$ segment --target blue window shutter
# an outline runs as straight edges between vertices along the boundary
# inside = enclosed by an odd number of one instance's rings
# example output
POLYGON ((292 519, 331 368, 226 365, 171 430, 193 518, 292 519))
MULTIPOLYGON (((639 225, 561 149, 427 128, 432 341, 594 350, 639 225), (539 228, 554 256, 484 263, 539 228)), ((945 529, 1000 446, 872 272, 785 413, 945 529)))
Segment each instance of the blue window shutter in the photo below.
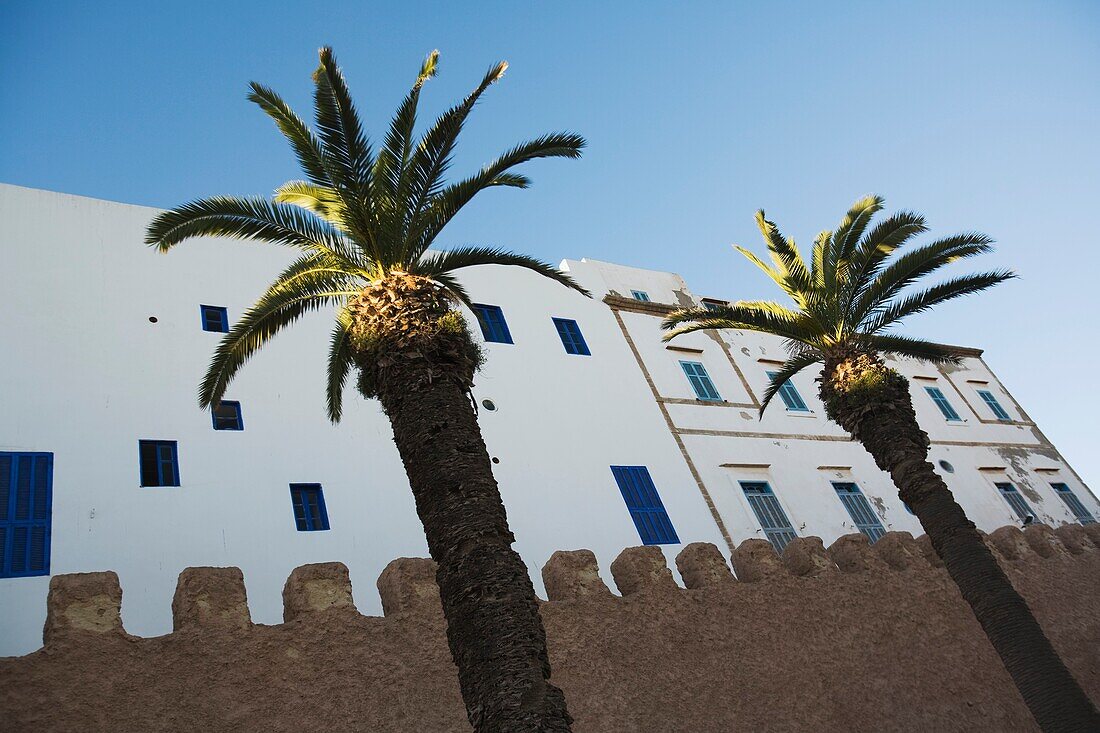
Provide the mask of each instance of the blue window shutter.
POLYGON ((871 507, 870 503, 860 490, 857 484, 849 482, 833 482, 833 486, 856 526, 859 531, 867 537, 872 544, 885 534, 885 530, 878 516, 871 507))
POLYGON ((1036 516, 1026 501, 1013 484, 1008 482, 1000 482, 995 485, 1002 495, 1021 521, 1026 522, 1033 520, 1036 516))
POLYGON ((0 577, 23 577, 48 575, 50 566, 50 540, 52 520, 52 489, 53 455, 49 453, 22 453, 0 452, 0 577))
MULTIPOLYGON (((788 411, 809 412, 809 408, 801 397, 793 383, 788 379, 779 390, 778 392, 788 411)), ((774 381, 778 372, 769 371, 767 374, 769 378, 774 381)))
POLYGON ((513 341, 502 310, 499 306, 482 304, 473 304, 473 310, 481 327, 484 339, 489 342, 513 344, 513 341))
POLYGON ((699 400, 708 401, 721 401, 721 397, 717 391, 703 364, 696 362, 680 361, 681 366, 699 400))
POLYGON ((992 393, 986 390, 977 390, 978 394, 990 409, 997 419, 1003 421, 1010 421, 1011 419, 1009 415, 1000 404, 992 393))
POLYGON ((567 353, 578 355, 589 356, 590 352, 577 323, 575 320, 556 318, 552 319, 560 338, 567 353))
POLYGON ((211 410, 212 423, 215 430, 224 430, 239 431, 243 430, 243 421, 240 403, 236 401, 229 401, 223 400, 216 407, 211 410))
POLYGON ((643 291, 635 290, 631 291, 633 299, 643 302, 650 302, 650 298, 647 292, 643 291))
POLYGON ((937 406, 947 421, 961 421, 961 418, 939 388, 935 387, 924 387, 927 393, 937 406))
POLYGON ((176 441, 152 440, 139 440, 139 449, 140 485, 144 487, 157 487, 180 486, 180 480, 177 445, 176 441))
POLYGON ((669 518, 647 468, 643 466, 611 466, 611 470, 641 539, 644 545, 679 544, 680 540, 669 518))
POLYGON ((290 484, 292 507, 297 531, 322 531, 330 529, 328 517, 323 495, 323 490, 321 484, 290 484))
POLYGON ((1077 518, 1080 524, 1084 525, 1096 523, 1096 519, 1092 514, 1072 491, 1068 485, 1064 483, 1052 483, 1051 486, 1062 500, 1063 500, 1077 518))
POLYGON ((767 482, 741 481, 740 485, 767 538, 771 542, 777 553, 781 554, 788 543, 798 536, 786 514, 767 482))
POLYGON ((229 323, 226 307, 204 305, 200 305, 200 312, 203 331, 227 333, 229 330, 229 323))

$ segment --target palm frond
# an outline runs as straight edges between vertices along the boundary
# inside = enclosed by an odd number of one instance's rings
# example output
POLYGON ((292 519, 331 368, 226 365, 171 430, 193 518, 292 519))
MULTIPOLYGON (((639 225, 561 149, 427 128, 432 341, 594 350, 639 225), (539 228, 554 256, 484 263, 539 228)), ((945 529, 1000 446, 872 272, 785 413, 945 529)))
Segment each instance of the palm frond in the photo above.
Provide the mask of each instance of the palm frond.
POLYGON ((335 182, 332 175, 321 144, 303 121, 276 92, 256 82, 251 82, 249 100, 255 103, 270 117, 274 120, 279 130, 292 146, 301 167, 311 182, 320 185, 332 186, 335 182))
POLYGON ((343 199, 331 188, 304 181, 288 181, 275 190, 273 200, 278 203, 289 204, 301 207, 313 213, 339 229, 346 235, 352 234, 347 223, 347 207, 343 199))
POLYGON ((885 265, 866 288, 856 299, 850 311, 861 323, 871 312, 880 308, 895 295, 917 280, 955 261, 991 251, 992 239, 985 234, 968 232, 941 239, 909 251, 885 265))
POLYGON ((452 154, 467 117, 482 94, 502 77, 508 66, 506 62, 500 62, 488 70, 481 82, 461 103, 453 107, 438 118, 436 122, 423 136, 409 163, 409 178, 408 216, 411 230, 406 233, 402 256, 407 256, 412 244, 411 224, 417 220, 430 198, 442 189, 442 177, 450 167, 452 154))
POLYGON ((867 334, 860 337, 862 345, 881 354, 889 354, 911 358, 936 364, 955 364, 961 362, 961 356, 959 352, 944 345, 912 337, 889 334, 867 334))
POLYGON ((779 304, 763 301, 754 301, 747 304, 741 302, 709 308, 682 309, 669 314, 662 322, 662 328, 671 331, 662 338, 667 342, 680 335, 701 330, 725 329, 746 330, 770 333, 813 347, 821 346, 823 335, 819 326, 810 319, 779 304))
POLYGON ((356 258, 347 249, 339 234, 328 224, 299 208, 285 204, 273 203, 261 198, 213 197, 194 201, 157 215, 148 226, 145 241, 163 253, 186 239, 203 236, 221 236, 255 240, 284 245, 313 252, 323 252, 354 265, 356 258))
MULTIPOLYGON (((879 223, 863 238, 852 258, 852 270, 849 286, 851 301, 846 311, 850 311, 851 304, 866 288, 878 272, 884 262, 912 237, 927 231, 924 217, 914 212, 902 211, 894 214, 879 223)), ((848 314, 855 320, 854 314, 848 314)))
POLYGON ((330 347, 327 368, 326 401, 329 420, 334 424, 340 421, 342 414, 342 398, 347 376, 352 366, 352 357, 350 345, 350 331, 352 319, 346 308, 340 308, 330 339, 330 347))
POLYGON ((765 240, 772 259, 776 266, 775 272, 783 278, 782 286, 797 302, 801 302, 805 293, 813 288, 810 272, 795 244, 782 235, 777 226, 766 218, 765 211, 761 209, 756 212, 756 223, 765 240))
POLYGON ((319 66, 314 73, 316 121, 320 137, 329 155, 338 162, 341 175, 340 185, 354 191, 359 199, 364 199, 366 190, 369 185, 372 162, 371 150, 345 80, 330 47, 323 47, 319 52, 319 66))
POLYGON ((866 333, 875 333, 912 315, 926 311, 940 304, 956 298, 980 292, 1017 276, 1010 271, 1002 270, 990 272, 963 275, 938 284, 925 290, 909 294, 884 306, 882 310, 873 315, 864 326, 866 333))
POLYGON ((397 235, 398 219, 402 218, 399 213, 403 203, 399 193, 412 149, 420 93, 425 82, 435 76, 438 66, 439 53, 437 49, 428 55, 422 64, 416 80, 392 119, 384 144, 376 157, 373 175, 376 183, 384 187, 385 193, 391 200, 389 210, 384 213, 384 225, 388 225, 391 237, 397 235))
POLYGON ((857 201, 849 210, 832 237, 832 254, 834 261, 831 267, 836 273, 839 282, 847 282, 850 260, 873 215, 883 208, 884 199, 876 195, 868 195, 857 201))
POLYGON ((567 274, 548 264, 532 257, 497 248, 468 246, 455 248, 446 251, 429 253, 408 269, 410 273, 431 277, 442 284, 447 285, 440 277, 448 275, 459 269, 475 266, 492 265, 515 266, 531 270, 543 276, 556 281, 591 298, 590 293, 567 274))
POLYGON ((780 391, 784 384, 804 369, 816 363, 820 362, 823 358, 821 354, 811 349, 801 349, 792 353, 771 379, 762 399, 759 414, 762 416, 766 408, 775 396, 780 391))
POLYGON ((239 319, 219 343, 206 374, 199 388, 199 403, 202 408, 214 406, 222 399, 229 384, 240 369, 254 353, 271 340, 276 334, 308 312, 337 303, 355 292, 326 292, 302 294, 294 290, 269 290, 239 319))
POLYGON ((442 230, 461 209, 480 192, 488 188, 499 186, 526 187, 529 183, 527 178, 509 173, 510 169, 531 160, 550 157, 579 158, 586 143, 583 137, 572 133, 551 133, 513 147, 486 166, 474 176, 448 186, 431 198, 419 221, 413 223, 411 238, 414 244, 406 253, 411 260, 417 258, 427 249, 442 230))

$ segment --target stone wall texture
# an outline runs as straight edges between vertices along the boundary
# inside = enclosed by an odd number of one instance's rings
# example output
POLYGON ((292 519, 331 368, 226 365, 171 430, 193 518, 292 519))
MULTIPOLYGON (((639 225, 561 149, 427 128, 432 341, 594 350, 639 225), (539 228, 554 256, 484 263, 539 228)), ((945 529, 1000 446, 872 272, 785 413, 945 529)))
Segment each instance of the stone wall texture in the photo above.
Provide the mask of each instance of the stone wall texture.
MULTIPOLYGON (((718 549, 701 543, 686 546, 677 559, 681 588, 655 548, 628 548, 609 568, 621 595, 610 593, 590 551, 557 552, 542 571, 550 599, 541 606, 556 683, 565 690, 578 733, 753 731, 1035 731, 1034 723, 987 640, 926 542, 894 532, 871 547, 861 535, 845 536, 826 549, 818 538, 796 539, 779 558, 765 541, 749 540, 732 557, 736 580, 718 549)), ((346 568, 337 562, 305 566, 292 572, 284 590, 285 623, 273 626, 254 625, 249 618, 243 577, 237 568, 189 568, 181 574, 173 605, 175 632, 155 639, 127 635, 119 611, 122 589, 111 571, 52 577, 42 649, 25 657, 0 659, 0 728, 6 731, 468 731, 429 560, 405 558, 392 562, 377 581, 386 617, 364 617, 355 610, 346 568)), ((1093 699, 1100 702, 1100 525, 998 529, 987 539, 1070 668, 1093 699)))

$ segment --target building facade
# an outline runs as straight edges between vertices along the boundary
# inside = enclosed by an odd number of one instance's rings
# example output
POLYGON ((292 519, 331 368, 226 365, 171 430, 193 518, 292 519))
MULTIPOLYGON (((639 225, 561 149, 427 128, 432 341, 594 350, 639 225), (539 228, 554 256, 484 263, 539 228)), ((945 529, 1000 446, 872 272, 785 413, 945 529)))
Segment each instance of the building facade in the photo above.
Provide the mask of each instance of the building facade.
MULTIPOLYGON (((392 557, 427 554, 423 536, 387 421, 378 406, 348 389, 343 423, 332 427, 324 411, 324 370, 331 314, 309 315, 258 354, 231 386, 221 410, 212 415, 197 408, 196 387, 219 338, 292 256, 271 246, 210 239, 190 242, 165 256, 143 245, 144 229, 157 210, 0 184, 0 229, 3 356, 0 370, 0 655, 23 654, 39 646, 50 574, 114 569, 124 589, 122 615, 129 632, 150 637, 172 630, 169 610, 177 574, 187 566, 240 566, 245 574, 252 618, 261 624, 281 621, 281 587, 292 567, 338 559, 349 566, 362 612, 379 611, 373 581, 392 557)), ((485 341, 488 360, 474 387, 482 428, 520 552, 538 585, 539 569, 556 549, 590 548, 605 567, 623 547, 660 544, 670 560, 688 542, 707 541, 726 549, 751 537, 767 538, 779 549, 793 536, 817 535, 827 542, 857 530, 875 539, 887 530, 922 531, 869 455, 826 418, 810 371, 796 377, 761 418, 758 401, 784 354, 780 340, 741 331, 694 333, 664 344, 659 321, 675 306, 707 304, 676 275, 582 259, 560 265, 595 295, 590 299, 527 271, 493 266, 463 271, 461 280, 479 307, 466 318, 485 341)), ((945 368, 902 360, 893 365, 910 379, 918 418, 932 440, 932 457, 966 513, 985 531, 1007 524, 1089 522, 1100 515, 1100 504, 974 350, 967 350, 961 366, 945 368)))

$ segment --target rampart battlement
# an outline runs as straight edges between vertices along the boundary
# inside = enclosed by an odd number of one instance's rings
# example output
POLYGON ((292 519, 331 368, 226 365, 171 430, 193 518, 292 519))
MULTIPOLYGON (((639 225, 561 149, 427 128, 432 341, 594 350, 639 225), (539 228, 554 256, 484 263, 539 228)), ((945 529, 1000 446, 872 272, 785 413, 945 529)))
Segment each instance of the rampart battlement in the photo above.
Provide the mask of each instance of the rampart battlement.
MULTIPOLYGON (((549 606, 581 600, 615 602, 639 595, 718 590, 740 584, 765 583, 782 578, 812 577, 821 579, 848 574, 942 573, 942 565, 926 536, 915 539, 906 532, 889 532, 872 546, 862 533, 842 536, 826 548, 818 537, 800 537, 790 542, 780 557, 767 540, 749 539, 738 545, 731 559, 734 573, 716 545, 698 542, 685 546, 675 560, 684 586, 678 584, 658 546, 626 548, 608 568, 620 595, 615 596, 603 579, 595 555, 589 550, 557 551, 541 570, 549 606)), ((122 589, 117 574, 109 571, 54 576, 51 580, 44 634, 45 646, 89 634, 125 635, 121 612, 122 589)), ((191 567, 180 573, 172 604, 173 632, 198 629, 246 630, 252 628, 243 573, 236 567, 191 567)), ((1070 557, 1100 551, 1100 525, 1066 525, 1053 530, 1044 524, 1024 528, 1004 527, 987 536, 987 542, 1002 564, 1010 567, 1056 556, 1070 557)), ((348 570, 341 562, 301 565, 290 574, 283 589, 284 623, 321 614, 358 617, 348 570)), ((376 580, 385 618, 440 617, 441 611, 433 561, 420 558, 400 558, 391 562, 376 580)))

